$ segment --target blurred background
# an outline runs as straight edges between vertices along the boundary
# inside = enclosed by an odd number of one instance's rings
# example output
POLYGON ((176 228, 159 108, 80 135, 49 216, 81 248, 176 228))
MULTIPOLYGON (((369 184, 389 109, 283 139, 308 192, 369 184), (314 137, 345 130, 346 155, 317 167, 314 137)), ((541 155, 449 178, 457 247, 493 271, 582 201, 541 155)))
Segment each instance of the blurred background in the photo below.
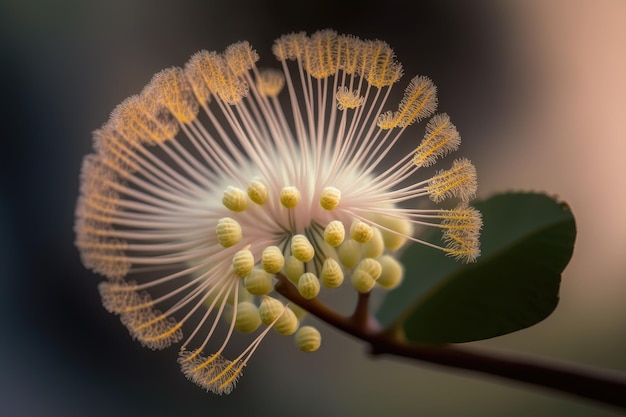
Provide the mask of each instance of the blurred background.
POLYGON ((105 122, 110 112, 122 99, 141 90, 155 72, 172 65, 182 65, 197 49, 221 50, 237 40, 249 40, 267 65, 273 65, 271 42, 285 32, 326 28, 389 42, 395 49, 408 77, 428 74, 439 88, 440 109, 451 115, 463 138, 462 152, 478 166, 481 198, 506 189, 545 191, 569 202, 577 219, 579 233, 574 256, 563 277, 560 305, 552 316, 532 328, 476 345, 626 372, 626 219, 626 172, 623 167, 626 144, 626 1, 543 0, 417 1, 410 6, 396 0, 347 2, 148 0, 79 1, 5 0, 0 2, 0 43, 3 89, 0 216, 0 410, 3 416, 174 416, 258 413, 279 416, 449 416, 616 416, 618 411, 582 400, 518 384, 390 358, 370 359, 359 342, 321 325, 325 343, 316 355, 298 353, 289 339, 269 336, 255 355, 237 389, 226 398, 209 395, 184 378, 176 361, 176 348, 154 353, 133 342, 123 326, 101 306, 96 285, 101 279, 83 268, 73 243, 73 216, 81 158, 91 151, 91 132, 105 122))

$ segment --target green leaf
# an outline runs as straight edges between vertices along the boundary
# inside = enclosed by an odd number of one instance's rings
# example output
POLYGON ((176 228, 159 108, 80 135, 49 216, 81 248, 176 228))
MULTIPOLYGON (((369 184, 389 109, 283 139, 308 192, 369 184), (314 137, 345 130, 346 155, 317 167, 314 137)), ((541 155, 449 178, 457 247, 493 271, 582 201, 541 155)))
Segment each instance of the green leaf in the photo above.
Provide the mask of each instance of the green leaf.
POLYGON ((462 264, 444 255, 441 251, 419 244, 411 245, 400 258, 406 269, 404 283, 386 296, 376 316, 384 328, 401 328, 409 341, 436 344, 474 341, 506 334, 534 325, 551 314, 557 306, 561 273, 571 259, 576 233, 575 221, 569 207, 543 194, 510 193, 498 195, 474 205, 483 215, 484 226, 481 236, 481 257, 474 264, 462 264))

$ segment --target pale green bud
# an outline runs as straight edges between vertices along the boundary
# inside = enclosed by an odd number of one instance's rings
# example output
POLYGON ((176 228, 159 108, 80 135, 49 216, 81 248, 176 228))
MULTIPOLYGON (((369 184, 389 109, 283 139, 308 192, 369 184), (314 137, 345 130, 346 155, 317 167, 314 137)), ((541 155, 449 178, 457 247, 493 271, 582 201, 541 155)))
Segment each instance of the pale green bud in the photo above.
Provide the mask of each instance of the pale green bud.
POLYGON ((392 256, 388 255, 384 255, 378 259, 379 262, 382 268, 381 276, 377 279, 377 283, 381 286, 386 289, 392 289, 398 286, 402 282, 404 273, 404 269, 401 263, 396 259, 392 256))
POLYGON ((318 330, 311 326, 303 326, 296 333, 294 338, 296 346, 303 352, 313 352, 318 350, 321 344, 321 335, 318 330))
POLYGON ((289 256, 285 259, 285 263, 283 268, 283 272, 291 282, 296 283, 299 279, 301 275, 305 272, 305 268, 304 263, 293 256, 289 256))
POLYGON ((235 319, 235 329, 243 333, 247 333, 255 331, 261 324, 261 320, 257 306, 253 303, 248 301, 238 303, 237 308, 237 315, 235 319))
POLYGON ((254 268, 250 272, 244 279, 244 286, 247 291, 251 294, 256 295, 266 295, 270 293, 273 289, 273 282, 272 275, 262 269, 254 268))
POLYGON ((337 254, 340 261, 346 268, 352 268, 360 261, 361 257, 361 245, 357 242, 351 239, 347 239, 337 249, 337 254))
POLYGON ((372 258, 377 258, 383 254, 385 247, 383 239, 381 232, 378 228, 373 228, 373 234, 371 239, 367 242, 362 244, 362 253, 363 257, 372 258))

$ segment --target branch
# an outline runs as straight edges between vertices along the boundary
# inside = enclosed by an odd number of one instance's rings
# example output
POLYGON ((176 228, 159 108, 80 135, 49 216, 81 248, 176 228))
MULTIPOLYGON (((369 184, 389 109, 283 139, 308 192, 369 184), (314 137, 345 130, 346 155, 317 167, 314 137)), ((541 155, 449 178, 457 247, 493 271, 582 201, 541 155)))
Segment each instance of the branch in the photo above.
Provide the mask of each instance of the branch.
POLYGON ((316 299, 308 300, 303 298, 285 276, 277 274, 278 282, 275 288, 277 292, 328 324, 368 343, 373 355, 393 355, 501 377, 571 394, 621 408, 626 410, 626 376, 622 374, 613 374, 567 364, 558 364, 544 360, 484 351, 463 347, 447 345, 436 346, 432 345, 410 344, 393 335, 374 328, 367 320, 367 295, 360 295, 355 314, 351 317, 344 317, 316 299))

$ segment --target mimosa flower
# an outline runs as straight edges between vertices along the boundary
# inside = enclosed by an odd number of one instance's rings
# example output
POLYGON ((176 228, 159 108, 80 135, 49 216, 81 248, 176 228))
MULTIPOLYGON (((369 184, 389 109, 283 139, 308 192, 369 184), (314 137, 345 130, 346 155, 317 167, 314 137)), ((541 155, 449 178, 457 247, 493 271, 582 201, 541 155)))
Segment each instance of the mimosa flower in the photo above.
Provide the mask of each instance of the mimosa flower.
POLYGON ((419 75, 408 82, 402 101, 396 107, 387 102, 392 88, 404 73, 389 44, 323 30, 308 36, 303 33, 286 34, 275 41, 272 49, 282 69, 257 68, 258 54, 246 41, 231 45, 222 53, 201 51, 192 56, 183 68, 170 68, 157 73, 141 93, 124 100, 94 135, 94 153, 86 157, 82 166, 80 195, 76 212, 76 240, 84 265, 108 278, 99 286, 105 308, 119 315, 133 337, 149 348, 161 349, 182 341, 179 362, 187 377, 207 390, 220 394, 231 392, 248 360, 271 328, 284 335, 295 335, 296 345, 308 352, 319 349, 321 336, 312 326, 299 327, 302 314, 295 305, 284 305, 272 291, 276 275, 288 277, 304 298, 311 299, 344 284, 344 277, 358 292, 366 293, 377 287, 391 290, 402 281, 403 269, 397 258, 398 250, 408 241, 429 245, 463 261, 473 261, 479 254, 480 214, 466 203, 476 194, 476 171, 467 158, 453 161, 451 168, 428 173, 428 167, 460 146, 460 136, 446 113, 435 114, 437 106, 436 88, 430 79, 419 75), (234 332, 255 333, 262 324, 266 326, 242 353, 226 359, 227 344, 234 332), (410 153, 398 155, 393 146, 400 140, 415 141, 414 124, 428 119, 423 137, 410 153), (442 230, 441 243, 420 239, 415 232, 434 227, 442 230), (423 201, 435 203, 455 198, 458 206, 452 209, 423 208, 423 201), (226 319, 227 329, 220 333, 220 318, 226 319))

